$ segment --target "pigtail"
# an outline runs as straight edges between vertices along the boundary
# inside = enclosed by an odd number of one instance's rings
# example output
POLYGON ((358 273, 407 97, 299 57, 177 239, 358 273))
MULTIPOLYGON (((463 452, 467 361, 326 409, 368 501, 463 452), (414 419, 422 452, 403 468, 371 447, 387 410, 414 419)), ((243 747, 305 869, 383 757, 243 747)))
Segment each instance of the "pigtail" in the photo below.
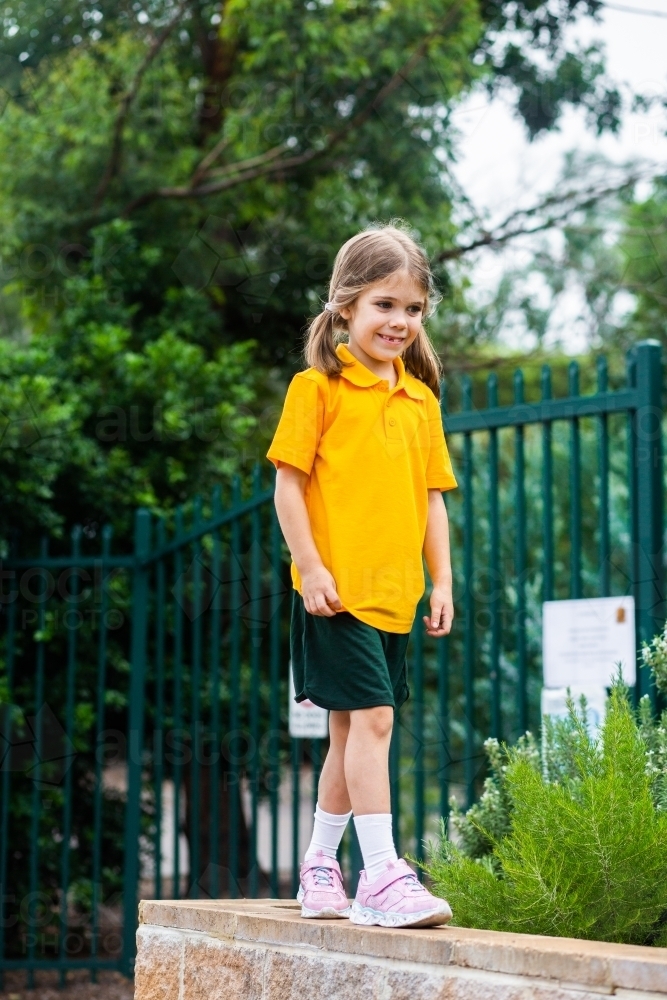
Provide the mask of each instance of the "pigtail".
POLYGON ((440 384, 443 374, 442 364, 423 326, 413 342, 405 351, 403 355, 403 360, 406 370, 429 387, 437 399, 440 400, 440 384))
POLYGON ((335 317, 333 312, 325 308, 322 312, 310 320, 305 338, 304 359, 307 367, 316 369, 327 376, 332 377, 340 375, 343 365, 335 351, 336 342, 335 317))

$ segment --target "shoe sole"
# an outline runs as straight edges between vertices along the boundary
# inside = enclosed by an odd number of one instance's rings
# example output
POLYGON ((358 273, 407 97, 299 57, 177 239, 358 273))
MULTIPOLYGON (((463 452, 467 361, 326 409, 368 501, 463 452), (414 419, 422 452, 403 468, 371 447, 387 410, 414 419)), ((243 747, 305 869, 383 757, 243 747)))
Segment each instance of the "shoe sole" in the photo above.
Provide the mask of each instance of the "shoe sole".
POLYGON ((452 917, 452 912, 447 904, 439 905, 434 909, 411 914, 405 914, 393 912, 379 911, 369 907, 363 907, 355 901, 352 905, 349 921, 356 924, 369 926, 373 925, 391 928, 422 927, 431 927, 448 923, 452 917))
POLYGON ((303 894, 300 888, 297 897, 297 901, 302 903, 301 916, 305 918, 322 919, 349 918, 351 910, 350 904, 343 910, 337 910, 332 907, 325 907, 319 910, 313 910, 304 906, 302 902, 303 894))
POLYGON ((305 918, 324 919, 349 918, 351 909, 349 906, 344 910, 337 910, 332 907, 326 907, 320 910, 311 910, 302 905, 301 912, 301 916, 305 918))

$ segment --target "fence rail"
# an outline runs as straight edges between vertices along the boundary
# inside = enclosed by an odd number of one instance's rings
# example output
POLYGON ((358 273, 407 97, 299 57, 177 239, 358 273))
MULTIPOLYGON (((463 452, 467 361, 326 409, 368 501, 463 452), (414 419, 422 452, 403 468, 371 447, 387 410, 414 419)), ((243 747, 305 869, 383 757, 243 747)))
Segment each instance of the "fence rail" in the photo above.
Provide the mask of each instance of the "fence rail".
MULTIPOLYGON (((107 968, 132 973, 137 896, 293 895, 324 748, 323 741, 288 738, 289 557, 261 469, 256 468, 250 496, 242 496, 238 479, 225 499, 218 489, 206 504, 198 498, 168 526, 145 510, 136 511, 133 552, 114 554, 110 532, 91 540, 75 528, 69 553, 51 552, 54 543, 44 538, 36 555, 13 552, 3 567, 4 670, 0 826, 0 969, 26 968, 30 984, 37 969, 107 968)), ((539 721, 539 611, 542 599, 634 593, 639 641, 652 637, 663 619, 661 385, 660 346, 650 341, 637 345, 629 361, 626 387, 610 392, 604 360, 597 364, 597 393, 580 397, 578 367, 570 365, 568 397, 553 399, 549 369, 542 373, 540 401, 526 402, 522 372, 514 373, 512 405, 498 406, 498 377, 489 375, 485 409, 474 409, 472 380, 461 380, 461 411, 449 414, 444 391, 441 406, 461 488, 447 497, 452 525, 458 618, 451 638, 437 643, 422 634, 420 606, 409 648, 411 697, 394 726, 390 755, 393 823, 398 845, 419 855, 453 794, 463 804, 472 801, 481 781, 483 737, 512 738, 539 721)), ((352 881, 361 861, 351 826, 342 855, 352 881)), ((645 670, 638 669, 638 694, 651 693, 645 670)))

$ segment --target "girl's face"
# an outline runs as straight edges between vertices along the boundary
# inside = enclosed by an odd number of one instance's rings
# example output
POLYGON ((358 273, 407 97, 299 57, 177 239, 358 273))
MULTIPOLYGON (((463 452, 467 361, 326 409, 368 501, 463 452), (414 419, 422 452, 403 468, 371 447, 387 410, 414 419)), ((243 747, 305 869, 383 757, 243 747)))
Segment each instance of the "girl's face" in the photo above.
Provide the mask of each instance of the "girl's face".
POLYGON ((350 344, 357 347, 376 362, 391 364, 396 356, 400 355, 413 343, 421 328, 425 304, 425 293, 406 271, 400 271, 371 286, 361 293, 352 306, 341 308, 340 316, 347 321, 350 344))

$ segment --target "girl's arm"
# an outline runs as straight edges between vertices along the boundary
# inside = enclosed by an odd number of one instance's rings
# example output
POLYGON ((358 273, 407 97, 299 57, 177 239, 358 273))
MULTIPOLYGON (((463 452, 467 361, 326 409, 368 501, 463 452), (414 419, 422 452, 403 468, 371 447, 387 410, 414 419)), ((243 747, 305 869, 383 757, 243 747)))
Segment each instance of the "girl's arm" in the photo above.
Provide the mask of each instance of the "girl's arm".
POLYGON ((312 614, 322 616, 332 616, 342 609, 342 603, 337 593, 334 578, 324 565, 315 544, 304 496, 308 475, 300 469, 282 462, 277 470, 274 500, 279 523, 302 582, 302 594, 306 610, 312 614))
POLYGON ((449 529, 447 512, 441 491, 437 489, 428 489, 428 517, 423 550, 433 586, 430 598, 431 616, 423 616, 427 634, 436 637, 442 637, 450 633, 454 614, 452 595, 452 576, 450 556, 449 529))

